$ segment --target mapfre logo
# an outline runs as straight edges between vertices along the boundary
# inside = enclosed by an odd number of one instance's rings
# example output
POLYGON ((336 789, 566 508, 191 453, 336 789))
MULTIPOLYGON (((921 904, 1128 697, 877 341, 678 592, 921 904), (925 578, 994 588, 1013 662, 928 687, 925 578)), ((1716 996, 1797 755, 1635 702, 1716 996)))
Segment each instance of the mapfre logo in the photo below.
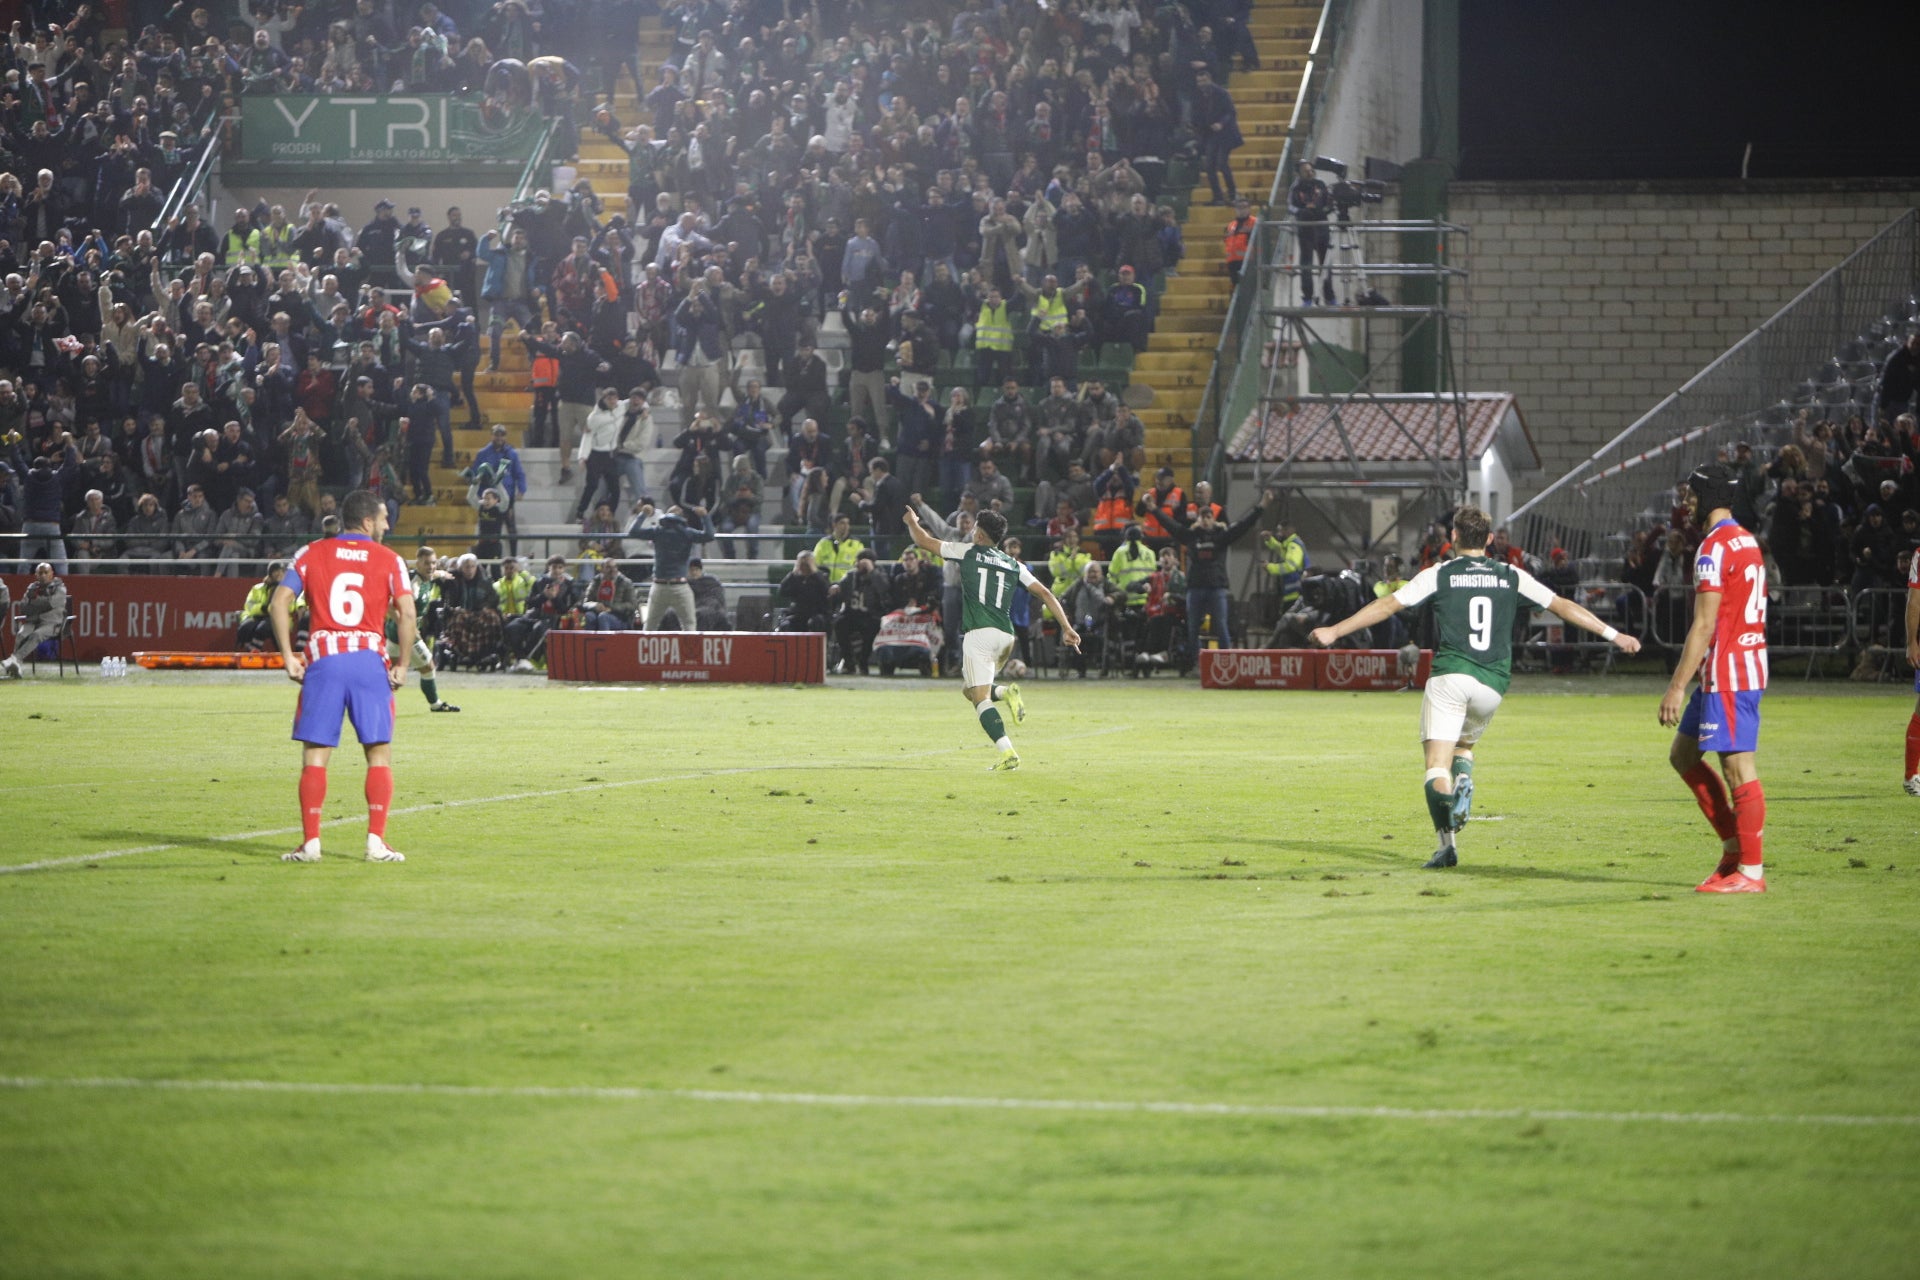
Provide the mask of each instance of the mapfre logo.
POLYGON ((1395 675, 1395 657, 1389 654, 1336 650, 1327 654, 1323 668, 1325 687, 1341 688, 1368 683, 1395 675))

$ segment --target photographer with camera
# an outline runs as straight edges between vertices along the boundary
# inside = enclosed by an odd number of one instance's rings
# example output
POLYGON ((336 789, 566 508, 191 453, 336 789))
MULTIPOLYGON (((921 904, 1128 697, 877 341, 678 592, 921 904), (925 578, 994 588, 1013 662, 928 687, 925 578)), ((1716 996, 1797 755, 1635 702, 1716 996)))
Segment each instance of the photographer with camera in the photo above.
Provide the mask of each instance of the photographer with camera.
POLYGON ((1334 301, 1332 273, 1326 261, 1330 242, 1328 222, 1332 209, 1332 195, 1326 184, 1317 177, 1313 163, 1303 159, 1297 167, 1297 176, 1288 192, 1288 209, 1295 221, 1301 286, 1301 306, 1313 306, 1315 301, 1313 267, 1317 257, 1324 275, 1323 296, 1328 305, 1334 301))

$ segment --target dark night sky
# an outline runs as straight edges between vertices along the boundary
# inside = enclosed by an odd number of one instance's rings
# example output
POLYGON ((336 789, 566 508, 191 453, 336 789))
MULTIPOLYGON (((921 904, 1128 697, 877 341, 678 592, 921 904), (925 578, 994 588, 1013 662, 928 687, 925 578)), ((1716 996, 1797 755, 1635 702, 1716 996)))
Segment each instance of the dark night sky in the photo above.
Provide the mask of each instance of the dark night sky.
POLYGON ((1464 179, 1738 178, 1744 145, 1754 144, 1751 178, 1920 177, 1920 61, 1912 25, 1895 17, 1907 5, 1836 0, 1788 5, 1758 0, 1461 0, 1460 176, 1464 179))

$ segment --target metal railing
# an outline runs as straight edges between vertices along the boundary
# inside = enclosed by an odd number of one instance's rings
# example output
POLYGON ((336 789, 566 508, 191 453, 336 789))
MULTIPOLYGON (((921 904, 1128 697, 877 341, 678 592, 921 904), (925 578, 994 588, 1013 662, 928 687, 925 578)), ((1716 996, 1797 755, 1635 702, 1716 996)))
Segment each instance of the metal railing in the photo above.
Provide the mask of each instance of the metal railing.
MULTIPOLYGON (((207 138, 193 166, 175 182, 150 229, 157 243, 167 228, 170 220, 180 217, 185 209, 212 179, 237 117, 222 117, 207 138)), ((213 226, 214 209, 202 209, 202 222, 213 226)))
POLYGON ((543 169, 551 153, 551 147, 560 122, 556 119, 549 119, 529 156, 516 184, 513 201, 518 203, 531 199, 535 190, 546 185, 551 179, 550 168, 543 175, 543 169))
POLYGON ((1516 511, 1511 519, 1516 543, 1532 547, 1564 546, 1575 556, 1597 554, 1640 524, 1653 499, 1694 466, 1714 459, 1728 446, 1741 439, 1776 445, 1789 442, 1796 413, 1806 407, 1817 417, 1844 418, 1870 396, 1887 343, 1920 323, 1913 294, 1920 283, 1920 211, 1909 210, 1802 291, 1798 296, 1588 458, 1516 511))
MULTIPOLYGON (((1534 610, 1525 616, 1523 632, 1516 645, 1516 658, 1525 662, 1536 660, 1550 671, 1563 672, 1593 664, 1597 658, 1600 673, 1611 671, 1620 651, 1613 643, 1571 625, 1545 610, 1534 610)), ((1632 582, 1587 580, 1568 593, 1570 597, 1625 634, 1644 635, 1648 621, 1648 602, 1644 593, 1632 582)))
MULTIPOLYGON (((1260 326, 1247 323, 1256 308, 1260 273, 1252 267, 1259 249, 1250 246, 1249 263, 1233 291, 1207 382, 1192 427, 1191 460, 1194 481, 1211 481, 1220 500, 1227 500, 1223 423, 1238 421, 1231 412, 1232 388, 1251 351, 1257 360, 1260 349, 1260 326)), ((1287 134, 1267 199, 1267 213, 1281 203, 1296 156, 1311 151, 1309 133, 1332 76, 1333 53, 1349 0, 1324 0, 1287 127, 1287 134)), ((1285 253, 1285 243, 1277 240, 1270 252, 1285 253)))

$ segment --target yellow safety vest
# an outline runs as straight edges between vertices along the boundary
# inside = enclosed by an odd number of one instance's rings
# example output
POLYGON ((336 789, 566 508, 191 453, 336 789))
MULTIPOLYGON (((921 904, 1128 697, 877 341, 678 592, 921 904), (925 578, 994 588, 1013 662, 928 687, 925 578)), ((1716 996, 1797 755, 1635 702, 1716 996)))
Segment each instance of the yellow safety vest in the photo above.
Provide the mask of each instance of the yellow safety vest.
POLYGON ((298 230, 289 223, 278 234, 270 225, 255 232, 262 264, 276 272, 293 265, 297 256, 293 243, 298 230))
POLYGON ((1051 333, 1057 328, 1065 328, 1068 322, 1068 311, 1063 291, 1056 290, 1051 302, 1043 292, 1035 296, 1032 303, 1032 315, 1040 333, 1051 333))
POLYGON ((231 230, 227 233, 224 241, 226 248, 228 265, 255 264, 260 263, 260 236, 257 229, 251 229, 243 236, 235 230, 231 230))
POLYGON ((1011 351, 1013 347, 1013 332, 1005 303, 996 310, 989 304, 983 303, 975 325, 975 344, 977 349, 1011 351))
POLYGON ((1147 589, 1147 580, 1157 569, 1157 553, 1143 542, 1139 546, 1137 554, 1129 550, 1129 544, 1123 542, 1112 554, 1108 567, 1108 578, 1131 599, 1144 599, 1147 589))
POLYGON ((830 585, 838 582, 856 567, 857 558, 866 549, 861 542, 851 537, 837 543, 830 537, 819 539, 814 549, 814 557, 818 566, 828 573, 830 585))

